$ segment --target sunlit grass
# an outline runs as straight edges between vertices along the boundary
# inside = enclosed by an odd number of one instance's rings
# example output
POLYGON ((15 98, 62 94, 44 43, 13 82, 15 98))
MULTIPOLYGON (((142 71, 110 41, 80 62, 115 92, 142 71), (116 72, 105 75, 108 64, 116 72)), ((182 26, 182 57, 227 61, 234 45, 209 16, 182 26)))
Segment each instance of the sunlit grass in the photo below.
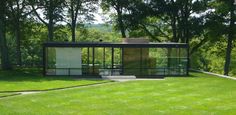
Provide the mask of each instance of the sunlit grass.
POLYGON ((39 71, 27 70, 21 70, 19 71, 0 71, 0 92, 11 91, 33 90, 45 90, 49 89, 58 88, 68 87, 82 85, 99 83, 106 82, 110 82, 105 80, 80 79, 68 76, 53 76, 51 77, 47 76, 43 76, 39 71))
POLYGON ((0 98, 10 96, 14 95, 18 95, 20 93, 0 93, 0 98))
POLYGON ((164 80, 150 81, 132 81, 109 84, 102 85, 94 87, 95 86, 74 89, 59 91, 52 91, 44 93, 27 95, 1 99, 0 102, 0 110, 2 114, 83 114, 87 115, 92 114, 116 114, 118 115, 123 114, 125 115, 130 114, 134 115, 139 114, 154 114, 152 115, 161 114, 181 114, 179 115, 186 114, 186 115, 193 114, 218 114, 223 115, 236 114, 236 81, 228 79, 216 77, 199 73, 191 73, 191 76, 187 77, 168 77, 164 80))

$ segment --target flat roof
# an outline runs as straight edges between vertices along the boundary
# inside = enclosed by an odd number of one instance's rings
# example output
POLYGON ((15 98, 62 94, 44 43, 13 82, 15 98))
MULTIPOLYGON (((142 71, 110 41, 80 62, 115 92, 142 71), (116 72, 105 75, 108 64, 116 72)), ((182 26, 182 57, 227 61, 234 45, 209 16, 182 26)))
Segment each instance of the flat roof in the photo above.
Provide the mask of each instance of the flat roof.
POLYGON ((175 43, 169 42, 171 43, 167 42, 159 43, 154 42, 146 43, 119 43, 103 42, 47 42, 43 44, 46 47, 113 47, 118 48, 122 47, 139 48, 150 48, 154 47, 155 49, 155 47, 160 48, 188 48, 189 45, 185 43, 175 43))

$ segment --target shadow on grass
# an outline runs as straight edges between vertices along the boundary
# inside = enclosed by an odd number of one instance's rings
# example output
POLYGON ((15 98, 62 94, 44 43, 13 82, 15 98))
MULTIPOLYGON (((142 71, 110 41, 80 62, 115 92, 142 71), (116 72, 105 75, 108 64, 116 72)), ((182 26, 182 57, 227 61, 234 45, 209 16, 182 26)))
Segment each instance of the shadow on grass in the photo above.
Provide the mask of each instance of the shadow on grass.
POLYGON ((17 96, 20 91, 20 93, 25 92, 40 92, 53 91, 67 89, 76 88, 88 86, 93 86, 102 84, 111 83, 115 81, 103 81, 105 82, 100 82, 85 84, 75 85, 71 86, 59 87, 44 89, 33 89, 19 90, 14 91, 8 90, 4 91, 0 91, 0 94, 5 93, 17 93, 17 96))
POLYGON ((176 78, 174 77, 179 78, 200 78, 201 76, 195 74, 203 74, 199 72, 190 72, 189 75, 181 76, 183 75, 177 76, 165 76, 168 78, 176 78))
POLYGON ((25 69, 8 70, 9 71, 0 70, 0 81, 6 81, 11 82, 16 81, 20 82, 29 81, 36 82, 49 81, 56 80, 71 81, 75 81, 79 79, 84 79, 93 81, 97 80, 95 81, 101 81, 103 80, 98 78, 96 79, 90 79, 93 77, 84 77, 82 78, 74 76, 43 76, 42 74, 42 70, 40 69, 31 69, 23 68, 25 69))
POLYGON ((0 99, 3 98, 10 97, 14 96, 21 95, 21 93, 9 93, 3 94, 5 93, 0 93, 0 99))
POLYGON ((22 92, 42 91, 47 91, 58 90, 62 89, 73 88, 77 87, 94 85, 99 84, 108 83, 112 81, 100 79, 82 78, 80 78, 72 76, 43 76, 40 69, 35 70, 27 69, 18 69, 16 70, 6 71, 0 70, 0 84, 2 84, 8 88, 0 88, 0 95, 1 97, 1 93, 5 93, 22 92), (31 84, 31 86, 28 86, 28 84, 31 84), (7 84, 9 83, 10 85, 8 86, 7 84), (58 81, 62 81, 63 82, 58 82, 58 81), (32 83, 32 82, 36 82, 37 83, 32 83), (55 87, 54 84, 54 83, 56 83, 55 87), (41 86, 41 83, 41 82, 43 83, 41 86), (42 85, 46 85, 44 86, 42 86, 42 85), (22 83, 23 85, 20 84, 22 83))
MULTIPOLYGON (((0 81, 5 81, 12 82, 16 81, 19 82, 30 81, 34 82, 51 81, 55 80, 70 81, 83 80, 83 79, 87 80, 96 81, 102 81, 102 79, 100 78, 94 79, 94 77, 88 77, 64 76, 43 76, 42 73, 42 69, 38 68, 23 68, 19 69, 18 69, 7 71, 0 70, 0 81)), ((187 76, 165 76, 168 78, 195 78, 206 77, 201 74, 203 73, 197 72, 189 72, 191 73, 187 76)))

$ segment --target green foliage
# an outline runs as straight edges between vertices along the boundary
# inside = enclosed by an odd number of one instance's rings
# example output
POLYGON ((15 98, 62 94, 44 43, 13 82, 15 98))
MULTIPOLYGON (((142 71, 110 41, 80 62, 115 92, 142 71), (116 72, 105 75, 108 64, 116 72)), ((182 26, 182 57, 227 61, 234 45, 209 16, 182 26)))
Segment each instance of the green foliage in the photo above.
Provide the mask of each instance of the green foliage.
POLYGON ((236 77, 236 48, 235 47, 236 45, 234 41, 234 47, 232 51, 231 58, 232 56, 230 68, 231 69, 229 75, 236 77))
MULTIPOLYGON (((37 66, 42 64, 42 44, 46 41, 47 37, 47 30, 45 26, 39 23, 35 23, 31 21, 27 21, 29 22, 25 22, 22 29, 23 33, 22 34, 23 36, 21 41, 22 47, 21 45, 22 59, 23 65, 28 66, 37 66)), ((12 48, 12 51, 15 51, 15 47, 9 47, 12 48)), ((12 64, 14 64, 17 62, 12 61, 12 64)), ((15 57, 11 57, 11 59, 15 59, 15 57)))
MULTIPOLYGON (((220 40, 218 41, 212 42, 208 42, 198 49, 191 57, 191 67, 195 69, 199 69, 203 70, 217 73, 222 74, 224 73, 223 68, 224 68, 225 58, 225 50, 227 46, 227 42, 226 38, 220 38, 220 40)), ((232 58, 230 68, 230 74, 231 76, 235 76, 235 69, 236 71, 235 61, 236 57, 235 48, 233 48, 231 56, 232 58)), ((235 42, 234 45, 236 45, 235 42)))
POLYGON ((90 28, 92 29, 82 29, 82 31, 77 31, 77 41, 84 42, 100 42, 101 39, 102 41, 103 42, 121 42, 122 39, 120 39, 119 34, 115 33, 117 32, 113 32, 99 31, 101 30, 90 28))
POLYGON ((69 39, 71 39, 70 35, 71 36, 70 30, 67 26, 61 25, 56 25, 54 33, 54 40, 59 42, 72 41, 69 39))

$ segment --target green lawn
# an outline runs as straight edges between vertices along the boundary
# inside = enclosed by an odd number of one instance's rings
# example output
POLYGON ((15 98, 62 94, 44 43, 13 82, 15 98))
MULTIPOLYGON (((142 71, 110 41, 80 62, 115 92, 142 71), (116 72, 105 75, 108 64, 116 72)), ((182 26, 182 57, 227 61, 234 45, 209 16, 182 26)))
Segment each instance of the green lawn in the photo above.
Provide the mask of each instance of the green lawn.
POLYGON ((3 97, 7 96, 18 95, 20 93, 0 93, 0 98, 3 97))
POLYGON ((99 83, 108 82, 110 81, 102 80, 83 80, 81 79, 79 80, 75 78, 67 76, 59 77, 58 76, 48 77, 42 76, 42 75, 39 70, 35 70, 29 69, 31 70, 23 69, 25 70, 7 71, 0 71, 0 92, 14 91, 31 90, 45 90, 49 89, 58 88, 68 87, 82 85, 92 84, 99 83))
POLYGON ((116 115, 125 114, 123 115, 129 114, 133 115, 140 114, 172 114, 187 114, 185 115, 194 114, 199 115, 203 114, 236 115, 236 81, 228 79, 216 77, 199 73, 191 73, 191 77, 169 77, 164 80, 154 81, 134 81, 122 82, 110 84, 106 84, 94 87, 95 86, 81 88, 47 92, 38 94, 34 94, 24 95, 0 99, 0 110, 1 114, 73 114, 83 114, 87 115, 92 114, 118 114, 116 115))

